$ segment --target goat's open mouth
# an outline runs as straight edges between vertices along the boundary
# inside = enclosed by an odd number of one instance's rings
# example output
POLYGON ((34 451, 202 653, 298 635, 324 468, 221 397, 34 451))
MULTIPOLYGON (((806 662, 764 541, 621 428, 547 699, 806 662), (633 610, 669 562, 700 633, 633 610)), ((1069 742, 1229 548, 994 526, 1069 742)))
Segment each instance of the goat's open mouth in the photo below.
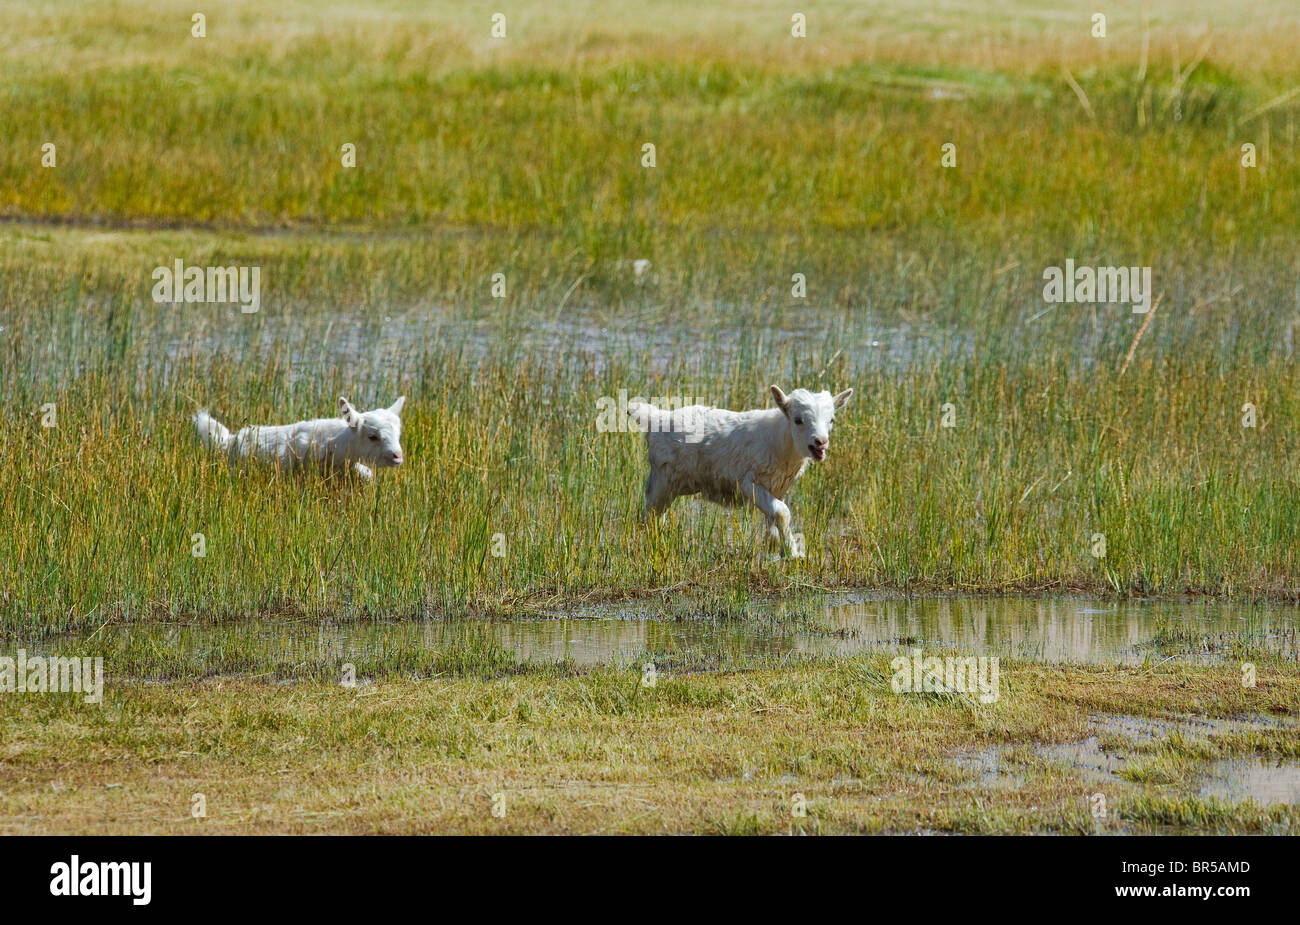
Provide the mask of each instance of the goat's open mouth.
POLYGON ((813 460, 816 461, 823 461, 827 453, 827 448, 814 445, 809 445, 808 449, 813 460))

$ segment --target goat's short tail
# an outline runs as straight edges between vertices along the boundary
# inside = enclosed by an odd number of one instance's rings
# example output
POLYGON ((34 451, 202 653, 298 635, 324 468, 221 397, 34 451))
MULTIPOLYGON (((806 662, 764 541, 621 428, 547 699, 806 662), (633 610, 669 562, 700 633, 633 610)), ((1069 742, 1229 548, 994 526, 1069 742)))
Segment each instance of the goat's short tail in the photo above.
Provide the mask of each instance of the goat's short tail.
POLYGON ((201 409, 193 416, 193 423, 199 438, 204 445, 210 449, 224 452, 229 448, 233 439, 232 435, 226 427, 209 415, 206 409, 201 409))

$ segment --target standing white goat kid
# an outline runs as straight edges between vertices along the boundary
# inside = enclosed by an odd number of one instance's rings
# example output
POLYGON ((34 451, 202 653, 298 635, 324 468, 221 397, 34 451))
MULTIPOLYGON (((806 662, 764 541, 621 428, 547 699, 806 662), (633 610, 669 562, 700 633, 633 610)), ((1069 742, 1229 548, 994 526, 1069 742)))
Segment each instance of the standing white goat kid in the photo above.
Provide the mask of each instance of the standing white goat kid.
POLYGON ((790 511, 784 500, 810 461, 820 462, 826 458, 835 412, 845 406, 853 394, 852 387, 836 395, 799 389, 787 395, 775 385, 770 388, 777 408, 739 412, 696 405, 670 411, 634 401, 628 405, 628 414, 646 431, 650 470, 645 489, 646 512, 660 515, 677 496, 700 494, 712 502, 730 506, 751 502, 767 516, 771 539, 779 541, 784 554, 796 552, 790 525, 790 511))
POLYGON ((388 408, 359 413, 343 396, 339 398, 340 417, 308 420, 286 425, 244 427, 234 435, 204 409, 196 412, 193 422, 200 439, 208 448, 240 458, 250 457, 273 462, 287 469, 312 465, 345 473, 350 468, 363 478, 372 479, 373 473, 366 463, 380 467, 399 467, 404 459, 400 438, 402 425, 400 415, 405 399, 402 395, 388 408))

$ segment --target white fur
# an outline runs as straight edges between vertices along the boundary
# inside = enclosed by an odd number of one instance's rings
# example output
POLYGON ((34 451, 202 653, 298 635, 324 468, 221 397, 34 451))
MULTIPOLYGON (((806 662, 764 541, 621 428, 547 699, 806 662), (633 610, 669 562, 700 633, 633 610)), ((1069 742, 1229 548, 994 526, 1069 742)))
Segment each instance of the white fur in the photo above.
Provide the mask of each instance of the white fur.
POLYGON ((286 425, 244 427, 234 435, 204 409, 196 413, 192 421, 201 441, 211 449, 229 454, 233 458, 254 458, 275 463, 287 469, 310 466, 344 472, 350 468, 366 480, 373 477, 372 471, 367 464, 380 467, 400 466, 404 460, 400 439, 402 425, 400 415, 405 399, 403 395, 389 408, 360 413, 343 397, 339 398, 340 417, 308 420, 286 425))
POLYGON ((820 462, 825 458, 835 411, 843 407, 852 396, 852 388, 836 395, 797 388, 788 396, 775 386, 770 387, 777 408, 739 412, 696 405, 667 412, 650 404, 629 403, 628 414, 646 431, 650 470, 645 489, 646 512, 661 514, 677 496, 700 494, 712 502, 730 506, 750 501, 767 516, 770 533, 787 554, 795 551, 790 526, 790 511, 784 500, 810 461, 820 462))

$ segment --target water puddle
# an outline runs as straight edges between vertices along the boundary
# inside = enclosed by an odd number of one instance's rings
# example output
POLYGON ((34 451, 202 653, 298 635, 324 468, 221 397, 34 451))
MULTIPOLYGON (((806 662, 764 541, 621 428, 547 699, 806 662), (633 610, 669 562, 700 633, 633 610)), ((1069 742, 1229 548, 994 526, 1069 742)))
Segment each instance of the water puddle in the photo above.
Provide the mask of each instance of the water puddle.
POLYGON ((808 650, 849 655, 874 647, 952 649, 975 655, 999 655, 1046 663, 1111 664, 1138 665, 1166 660, 1212 663, 1231 660, 1247 648, 1262 649, 1300 660, 1300 607, 1192 602, 1101 602, 1075 598, 921 598, 905 600, 848 600, 828 606, 824 619, 831 636, 808 640, 808 650))
POLYGON ((1300 804, 1300 762, 1258 757, 1213 761, 1205 772, 1199 792, 1200 797, 1235 802, 1253 799, 1263 805, 1282 804, 1300 804))
MULTIPOLYGON (((1077 742, 1035 746, 1032 753, 1057 768, 1068 770, 1090 788, 1151 787, 1161 790, 1174 785, 1190 796, 1229 803, 1252 801, 1264 807, 1282 804, 1300 804, 1300 761, 1275 755, 1250 754, 1221 759, 1195 760, 1183 777, 1144 782, 1144 775, 1129 776, 1125 773, 1149 759, 1148 746, 1159 747, 1166 738, 1176 735, 1184 742, 1204 742, 1225 734, 1282 728, 1300 735, 1300 723, 1294 717, 1252 716, 1247 718, 1212 720, 1186 716, 1156 718, 1120 715, 1090 716, 1095 733, 1077 742)), ((1001 746, 962 752, 949 757, 964 778, 964 786, 985 789, 1014 789, 1026 783, 1028 772, 1022 763, 1008 759, 1012 747, 1001 746)))
MULTIPOLYGON (((1094 786, 1120 782, 1130 766, 1143 761, 1148 755, 1140 747, 1156 745, 1175 734, 1184 742, 1208 741, 1226 734, 1283 728, 1300 736, 1300 723, 1293 717, 1260 716, 1236 719, 1208 719, 1186 716, 1159 718, 1128 716, 1094 716, 1089 718, 1097 733, 1077 742, 1037 747, 1036 753, 1053 764, 1066 767, 1094 786)), ((1189 781, 1193 793, 1201 799, 1214 799, 1232 803, 1252 800, 1265 807, 1278 804, 1300 804, 1300 761, 1273 755, 1248 755, 1196 762, 1189 781)), ((1011 778, 999 750, 987 750, 973 755, 958 755, 955 762, 979 784, 993 786, 1011 778)))
MULTIPOLYGON (((1183 661, 1201 663, 1228 662, 1248 652, 1269 651, 1300 663, 1300 607, 1271 605, 1234 605, 1194 602, 1100 602, 1071 598, 888 598, 855 596, 835 597, 819 611, 794 613, 777 604, 742 619, 710 619, 679 600, 671 608, 653 603, 604 606, 537 617, 487 621, 324 622, 260 620, 218 624, 134 624, 104 627, 94 633, 99 645, 118 648, 127 641, 138 652, 143 646, 163 657, 170 653, 207 661, 234 652, 312 661, 382 659, 421 650, 434 651, 464 639, 467 626, 484 633, 522 661, 544 662, 569 661, 580 666, 621 663, 650 656, 671 659, 701 654, 715 661, 913 652, 1000 656, 1047 663, 1130 665, 1183 661)), ((32 651, 85 649, 85 638, 67 637, 29 646, 32 651)))

